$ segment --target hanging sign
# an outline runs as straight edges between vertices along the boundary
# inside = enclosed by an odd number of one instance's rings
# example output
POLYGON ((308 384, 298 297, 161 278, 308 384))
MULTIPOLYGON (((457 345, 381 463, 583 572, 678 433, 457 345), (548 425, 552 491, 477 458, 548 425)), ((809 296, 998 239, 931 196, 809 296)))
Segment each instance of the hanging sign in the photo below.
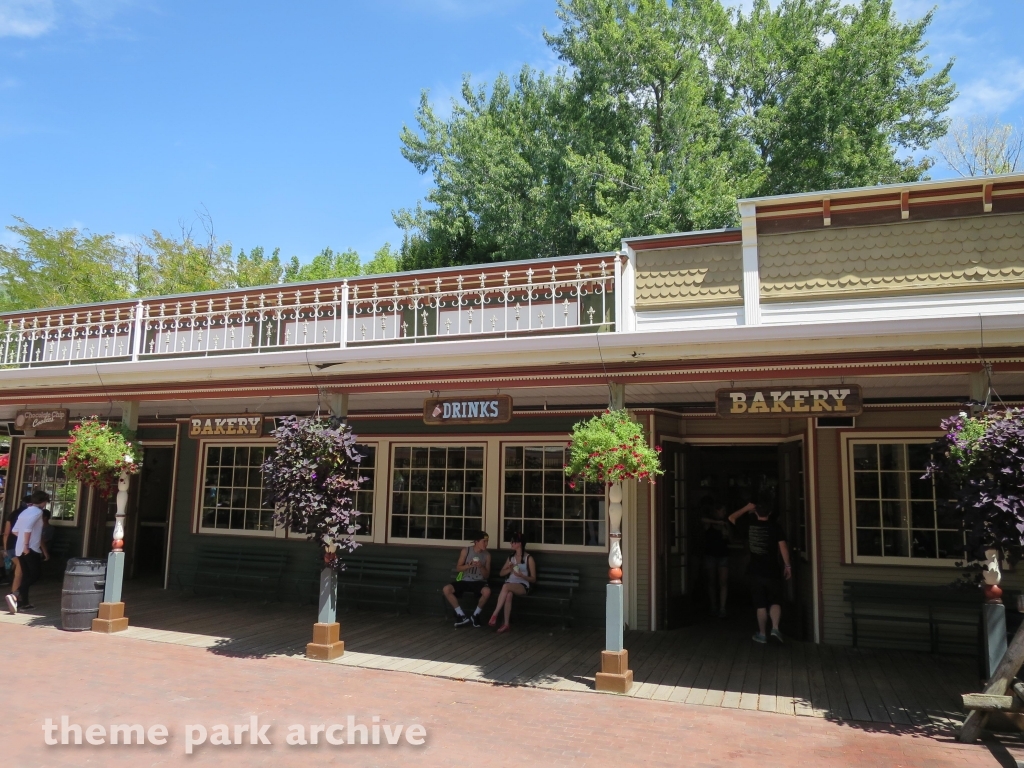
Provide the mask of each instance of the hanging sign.
POLYGON ((22 430, 27 429, 62 431, 66 430, 69 417, 69 409, 26 409, 17 411, 15 419, 15 427, 22 430))
POLYGON ((262 437, 263 429, 263 416, 259 414, 231 414, 227 415, 197 415, 189 418, 189 436, 193 438, 203 438, 212 439, 233 438, 241 436, 250 437, 262 437))
POLYGON ((466 424, 503 424, 509 422, 512 416, 512 398, 508 395, 494 395, 480 398, 429 398, 424 401, 423 420, 428 425, 466 424))
POLYGON ((795 418, 835 414, 846 416, 855 416, 862 413, 863 400, 860 385, 829 385, 820 387, 796 388, 785 389, 780 387, 755 389, 739 388, 719 389, 716 393, 716 408, 718 416, 724 418, 795 418))

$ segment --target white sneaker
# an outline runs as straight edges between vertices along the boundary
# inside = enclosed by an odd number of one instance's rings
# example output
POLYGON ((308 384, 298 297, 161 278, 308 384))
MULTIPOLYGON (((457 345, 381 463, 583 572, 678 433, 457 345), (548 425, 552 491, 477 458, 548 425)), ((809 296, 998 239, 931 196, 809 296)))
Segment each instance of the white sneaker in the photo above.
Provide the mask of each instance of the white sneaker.
POLYGON ((6 601, 8 608, 9 612, 16 615, 18 611, 18 599, 13 593, 6 596, 6 601))

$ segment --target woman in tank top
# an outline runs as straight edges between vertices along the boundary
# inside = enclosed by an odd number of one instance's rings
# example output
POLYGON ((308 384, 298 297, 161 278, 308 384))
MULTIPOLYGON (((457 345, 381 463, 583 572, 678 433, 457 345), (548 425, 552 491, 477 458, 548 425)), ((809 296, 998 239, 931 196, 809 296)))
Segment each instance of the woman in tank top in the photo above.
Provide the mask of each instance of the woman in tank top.
POLYGON ((504 622, 497 632, 501 633, 508 632, 510 628, 509 623, 513 597, 528 595, 531 585, 537 581, 535 560, 526 551, 524 536, 518 532, 514 532, 509 539, 514 553, 506 562, 500 572, 500 576, 507 577, 499 595, 496 607, 489 622, 489 626, 494 626, 497 622, 499 614, 504 609, 504 622))

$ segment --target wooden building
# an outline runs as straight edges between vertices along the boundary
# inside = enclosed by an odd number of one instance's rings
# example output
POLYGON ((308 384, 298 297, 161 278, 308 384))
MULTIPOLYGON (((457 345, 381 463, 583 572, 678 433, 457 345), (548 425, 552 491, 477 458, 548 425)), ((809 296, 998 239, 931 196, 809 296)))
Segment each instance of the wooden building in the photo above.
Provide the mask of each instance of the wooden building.
MULTIPOLYGON (((935 488, 920 475, 942 419, 989 397, 1018 404, 1024 395, 1024 174, 743 200, 737 229, 627 238, 618 252, 15 313, 0 317, 0 418, 13 436, 7 509, 24 493, 40 486, 53 494, 59 546, 69 556, 102 556, 109 550, 113 505, 65 483, 57 461, 74 420, 92 414, 136 422, 145 451, 144 471, 133 482, 128 514, 127 577, 160 580, 171 590, 189 582, 205 546, 286 554, 278 597, 293 600, 316 571, 316 556, 306 539, 276 528, 262 496, 259 462, 270 448, 274 416, 332 412, 346 415, 368 452, 368 484, 359 494, 364 549, 418 560, 416 610, 437 611, 437 594, 470 530, 482 527, 496 546, 512 530, 524 530, 539 562, 580 569, 575 614, 582 623, 603 622, 608 543, 603 488, 568 488, 562 476, 563 449, 572 424, 603 409, 616 391, 662 449, 666 475, 660 483, 626 488, 623 544, 627 623, 633 628, 664 629, 688 622, 704 608, 701 507, 708 499, 738 507, 755 496, 773 498, 794 553, 795 574, 789 585, 788 632, 837 645, 852 641, 842 584, 850 580, 942 584, 953 580, 960 553, 955 521, 936 514, 935 488), (18 419, 20 413, 69 410, 68 424, 18 419)), ((733 573, 742 574, 743 546, 735 545, 733 573)))

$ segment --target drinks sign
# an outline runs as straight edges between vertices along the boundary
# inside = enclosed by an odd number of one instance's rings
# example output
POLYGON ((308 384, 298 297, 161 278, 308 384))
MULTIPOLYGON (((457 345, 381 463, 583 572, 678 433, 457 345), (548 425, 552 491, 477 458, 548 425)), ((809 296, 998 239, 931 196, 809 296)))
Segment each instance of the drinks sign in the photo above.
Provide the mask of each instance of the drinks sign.
POLYGON ((67 427, 69 409, 29 410, 18 410, 15 419, 15 427, 19 429, 64 431, 67 427))
POLYGON ((193 438, 204 438, 213 439, 232 438, 241 436, 252 437, 261 437, 263 430, 263 416, 259 414, 231 414, 227 415, 200 415, 189 417, 189 436, 193 438))
POLYGON ((844 385, 839 387, 796 389, 769 388, 761 389, 719 389, 716 393, 716 407, 718 416, 723 418, 796 417, 826 416, 832 414, 844 416, 856 416, 862 412, 862 393, 859 385, 844 385))
POLYGON ((429 398, 424 401, 423 419, 427 425, 465 424, 502 424, 510 421, 512 414, 512 397, 507 395, 497 395, 480 398, 429 398))

